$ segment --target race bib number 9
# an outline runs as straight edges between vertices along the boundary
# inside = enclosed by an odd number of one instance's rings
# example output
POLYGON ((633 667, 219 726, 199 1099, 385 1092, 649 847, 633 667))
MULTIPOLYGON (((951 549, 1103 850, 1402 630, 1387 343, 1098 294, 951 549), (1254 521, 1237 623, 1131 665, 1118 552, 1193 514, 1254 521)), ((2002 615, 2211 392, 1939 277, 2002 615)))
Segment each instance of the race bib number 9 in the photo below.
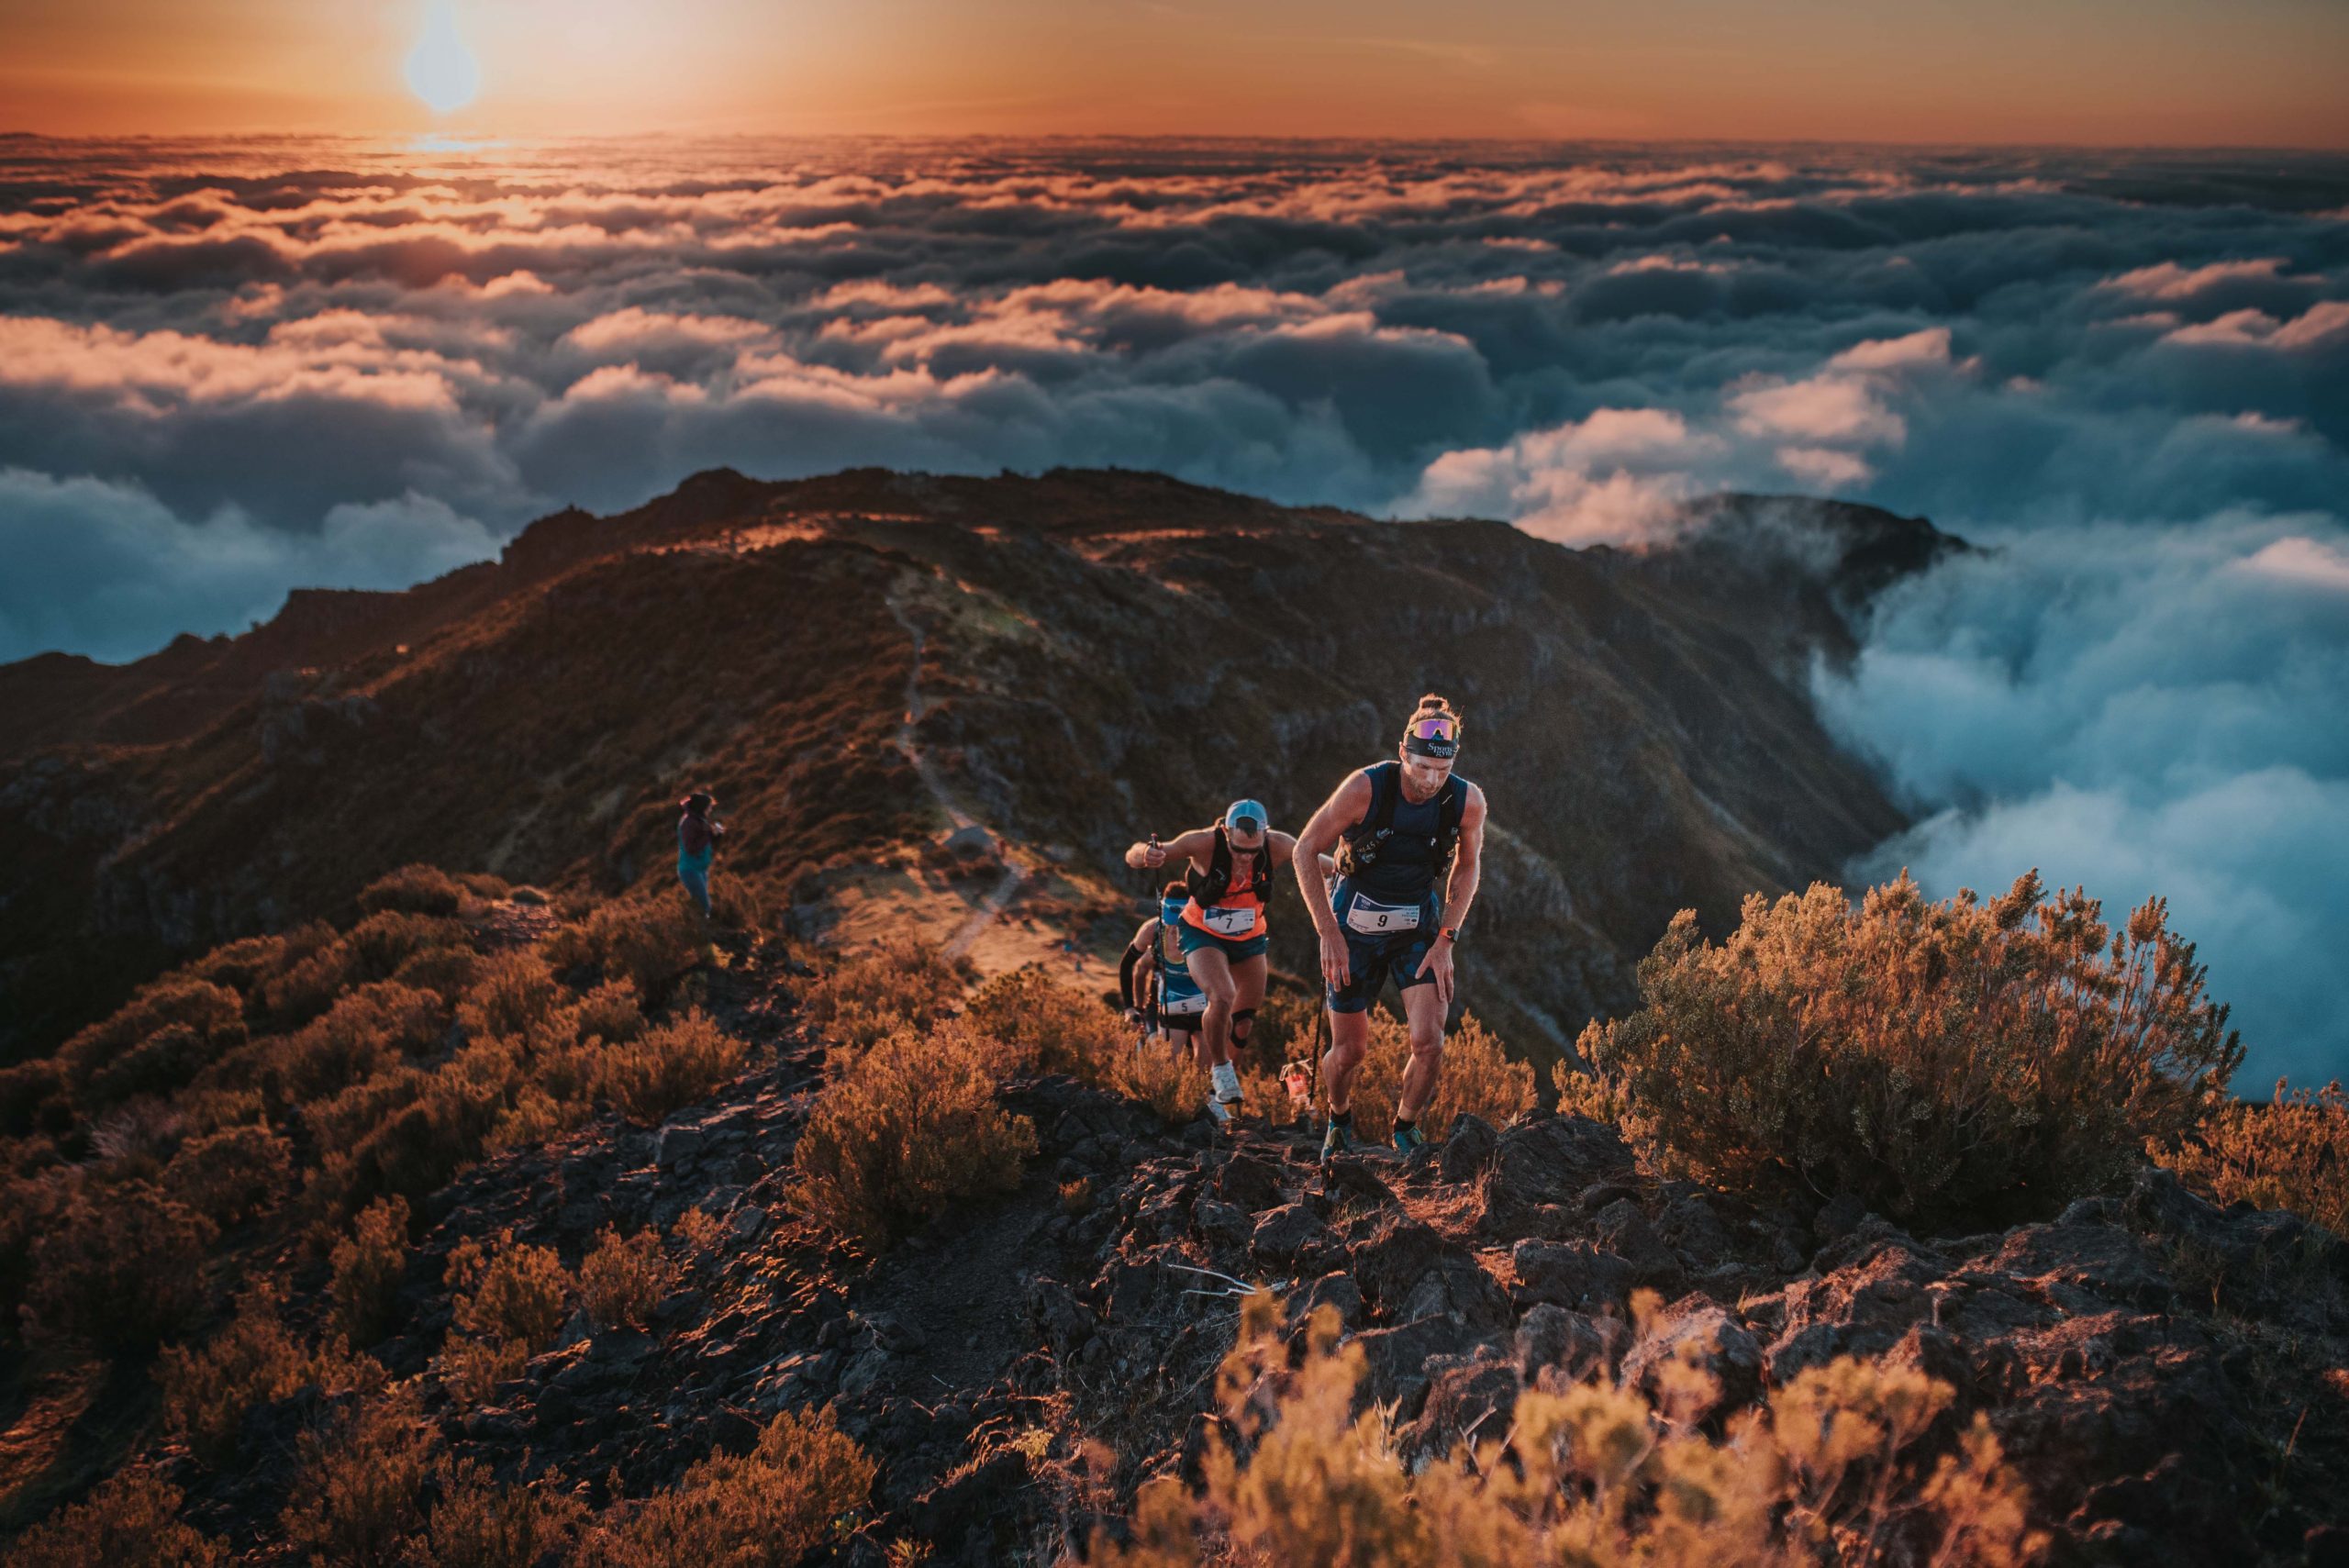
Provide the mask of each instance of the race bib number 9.
POLYGON ((1201 908, 1201 920, 1206 929, 1219 937, 1229 939, 1248 936, 1255 927, 1258 912, 1253 906, 1211 906, 1201 908))
POLYGON ((1359 934, 1379 936, 1416 930, 1420 926, 1420 906, 1390 906, 1375 903, 1360 895, 1355 895, 1348 910, 1346 925, 1359 934))

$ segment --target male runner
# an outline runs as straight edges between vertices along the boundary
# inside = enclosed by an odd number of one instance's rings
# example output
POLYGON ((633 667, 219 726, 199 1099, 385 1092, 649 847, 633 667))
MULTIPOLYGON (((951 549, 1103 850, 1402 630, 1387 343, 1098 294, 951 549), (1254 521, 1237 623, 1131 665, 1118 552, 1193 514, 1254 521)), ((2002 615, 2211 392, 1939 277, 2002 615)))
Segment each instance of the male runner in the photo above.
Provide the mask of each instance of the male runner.
POLYGON ((1391 973, 1400 992, 1411 1045, 1393 1128, 1395 1147, 1408 1159, 1427 1146, 1416 1120, 1434 1095, 1441 1068, 1445 1018, 1454 994, 1454 947, 1478 885, 1486 807, 1482 791, 1453 774, 1461 719, 1444 698, 1424 695, 1407 728, 1396 759, 1353 773, 1313 817, 1297 840, 1297 878, 1319 932, 1332 1040, 1321 1066, 1330 1106, 1322 1154, 1325 1162, 1352 1144, 1352 1087, 1368 1045, 1368 1007, 1391 973), (1340 879, 1333 891, 1322 872, 1321 853, 1337 848, 1340 879))

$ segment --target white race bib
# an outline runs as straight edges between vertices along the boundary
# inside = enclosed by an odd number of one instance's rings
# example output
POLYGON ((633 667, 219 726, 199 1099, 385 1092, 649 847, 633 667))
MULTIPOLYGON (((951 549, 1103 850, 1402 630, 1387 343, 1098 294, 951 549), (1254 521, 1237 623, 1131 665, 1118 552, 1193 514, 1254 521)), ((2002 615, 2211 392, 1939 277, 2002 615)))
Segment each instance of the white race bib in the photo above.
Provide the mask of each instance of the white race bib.
POLYGON ((1200 918, 1205 929, 1219 937, 1229 939, 1248 936, 1255 927, 1258 912, 1254 906, 1200 906, 1200 918))
POLYGON ((1208 1000, 1202 992, 1185 995, 1162 997, 1159 1010, 1163 1017, 1184 1017, 1203 1013, 1208 1000))
POLYGON ((1421 908, 1419 905, 1394 906, 1378 904, 1357 893, 1353 897, 1347 912, 1346 924, 1351 930, 1369 936, 1380 936, 1417 930, 1420 923, 1421 908))

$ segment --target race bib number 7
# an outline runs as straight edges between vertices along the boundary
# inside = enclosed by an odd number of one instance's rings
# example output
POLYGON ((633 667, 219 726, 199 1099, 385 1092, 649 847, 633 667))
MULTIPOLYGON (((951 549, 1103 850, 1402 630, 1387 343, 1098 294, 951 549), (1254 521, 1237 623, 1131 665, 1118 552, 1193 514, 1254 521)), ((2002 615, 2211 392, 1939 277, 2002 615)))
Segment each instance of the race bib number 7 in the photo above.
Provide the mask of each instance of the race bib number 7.
POLYGON ((1419 928, 1421 911, 1418 905, 1393 906, 1378 904, 1356 894, 1348 910, 1346 923, 1350 929, 1361 934, 1375 936, 1411 931, 1419 928))
POLYGON ((1253 906, 1208 906, 1201 908, 1201 920, 1206 929, 1219 937, 1230 939, 1247 936, 1254 929, 1258 912, 1253 906))

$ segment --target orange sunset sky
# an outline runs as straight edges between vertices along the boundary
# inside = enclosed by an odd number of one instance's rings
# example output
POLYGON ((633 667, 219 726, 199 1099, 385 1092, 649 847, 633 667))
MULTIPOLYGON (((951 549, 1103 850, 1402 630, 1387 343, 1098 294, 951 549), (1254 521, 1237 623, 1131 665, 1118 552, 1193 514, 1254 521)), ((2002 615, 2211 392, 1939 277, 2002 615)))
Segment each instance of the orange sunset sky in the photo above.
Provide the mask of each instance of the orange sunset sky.
POLYGON ((2349 6, 2339 0, 1643 0, 1634 5, 1461 0, 1441 6, 1375 0, 9 0, 0 10, 0 129, 65 135, 262 131, 547 134, 655 131, 1710 138, 2349 147, 2349 6), (478 91, 463 107, 435 113, 409 86, 404 67, 439 4, 478 72, 478 91))

